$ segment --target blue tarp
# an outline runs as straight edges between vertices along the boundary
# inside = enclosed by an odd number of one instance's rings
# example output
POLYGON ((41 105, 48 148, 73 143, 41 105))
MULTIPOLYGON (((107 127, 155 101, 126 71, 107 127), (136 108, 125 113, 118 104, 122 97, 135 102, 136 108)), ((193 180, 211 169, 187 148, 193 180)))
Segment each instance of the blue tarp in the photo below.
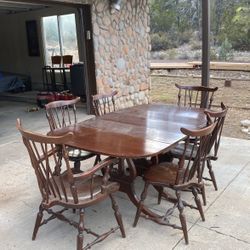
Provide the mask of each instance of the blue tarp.
POLYGON ((25 86, 22 80, 21 80, 16 76, 4 76, 0 75, 0 92, 4 92, 16 90, 20 90, 25 89, 25 86))

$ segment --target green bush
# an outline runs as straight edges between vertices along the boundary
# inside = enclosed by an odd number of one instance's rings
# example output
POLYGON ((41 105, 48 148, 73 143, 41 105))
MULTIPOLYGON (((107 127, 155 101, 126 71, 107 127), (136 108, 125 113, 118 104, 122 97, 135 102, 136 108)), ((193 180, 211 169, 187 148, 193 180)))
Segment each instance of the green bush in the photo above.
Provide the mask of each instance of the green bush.
POLYGON ((201 41, 197 41, 193 40, 191 42, 190 40, 191 49, 194 50, 201 50, 202 49, 202 45, 201 41))
POLYGON ((228 41, 227 37, 222 43, 221 47, 219 49, 219 60, 226 61, 232 60, 233 58, 233 53, 232 44, 228 41))
POLYGON ((189 42, 191 33, 189 31, 180 33, 174 30, 172 30, 167 33, 163 32, 153 33, 151 35, 151 39, 152 51, 157 51, 170 49, 175 48, 181 45, 189 42))
POLYGON ((166 33, 158 32, 160 33, 155 33, 151 34, 151 39, 152 51, 155 51, 166 50, 170 48, 172 48, 173 44, 172 45, 171 41, 166 33))
POLYGON ((177 34, 178 45, 182 45, 190 42, 190 37, 191 39, 192 33, 189 31, 187 31, 181 32, 178 31, 176 32, 177 34))
POLYGON ((215 61, 219 60, 218 59, 218 54, 215 48, 211 48, 210 53, 210 60, 215 61))

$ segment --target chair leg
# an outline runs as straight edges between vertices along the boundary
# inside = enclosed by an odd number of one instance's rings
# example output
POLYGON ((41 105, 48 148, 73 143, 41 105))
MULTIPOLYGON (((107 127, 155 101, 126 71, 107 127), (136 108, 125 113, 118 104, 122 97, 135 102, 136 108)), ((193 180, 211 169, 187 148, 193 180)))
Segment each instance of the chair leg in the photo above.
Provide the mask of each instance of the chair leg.
POLYGON ((196 189, 196 188, 193 187, 192 189, 192 193, 193 193, 196 205, 199 211, 200 215, 202 219, 202 221, 205 221, 205 217, 203 211, 203 210, 200 199, 199 198, 198 193, 196 189))
POLYGON ((147 192, 149 184, 146 180, 145 184, 144 189, 141 195, 141 199, 138 206, 136 214, 133 225, 133 227, 136 227, 137 224, 140 216, 143 205, 143 203, 147 195, 147 192))
POLYGON ((159 191, 158 192, 158 204, 162 203, 161 202, 161 200, 163 192, 163 187, 160 187, 159 191))
POLYGON ((42 205, 40 205, 39 208, 39 213, 38 211, 37 216, 33 232, 32 239, 33 240, 35 240, 39 227, 40 227, 43 216, 44 207, 43 209, 42 205))
POLYGON ((188 238, 188 234, 187 229, 186 220, 184 212, 184 207, 183 203, 181 199, 181 196, 180 191, 176 191, 177 202, 177 206, 179 211, 179 216, 183 232, 185 241, 186 245, 187 244, 189 243, 188 238))
POLYGON ((212 165, 210 159, 207 160, 207 165, 211 179, 213 183, 213 185, 216 191, 218 190, 216 181, 214 173, 212 169, 212 165))
POLYGON ((205 187, 204 183, 200 189, 202 197, 204 207, 205 206, 207 205, 206 198, 205 187))
POLYGON ((77 250, 82 250, 83 248, 83 243, 84 235, 83 237, 84 225, 84 209, 80 209, 80 215, 78 227, 77 243, 77 250))
POLYGON ((112 207, 114 211, 115 216, 118 224, 120 228, 121 233, 123 238, 127 237, 126 236, 123 224, 122 217, 119 211, 119 208, 112 194, 109 195, 112 203, 112 207))

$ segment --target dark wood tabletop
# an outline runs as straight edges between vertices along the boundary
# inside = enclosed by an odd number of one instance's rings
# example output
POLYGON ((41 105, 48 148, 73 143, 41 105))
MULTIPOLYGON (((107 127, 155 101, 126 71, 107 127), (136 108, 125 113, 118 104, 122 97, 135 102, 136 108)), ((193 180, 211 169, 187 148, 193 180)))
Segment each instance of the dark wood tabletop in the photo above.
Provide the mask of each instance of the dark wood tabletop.
POLYGON ((168 150, 185 137, 180 131, 181 127, 192 129, 203 128, 206 124, 206 117, 202 109, 190 108, 173 106, 162 104, 150 104, 146 105, 140 105, 110 113, 100 117, 96 117, 69 127, 56 131, 54 135, 61 135, 70 131, 74 133, 73 139, 67 143, 68 145, 99 154, 123 158, 139 158, 157 155, 168 150))

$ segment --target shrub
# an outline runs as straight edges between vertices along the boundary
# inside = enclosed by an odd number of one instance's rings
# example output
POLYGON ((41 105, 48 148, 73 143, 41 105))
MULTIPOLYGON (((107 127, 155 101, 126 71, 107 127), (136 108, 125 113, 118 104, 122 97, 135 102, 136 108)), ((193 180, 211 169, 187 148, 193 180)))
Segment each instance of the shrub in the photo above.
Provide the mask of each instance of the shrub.
POLYGON ((181 54, 177 57, 179 58, 177 59, 186 60, 190 59, 190 55, 189 57, 188 53, 185 52, 181 54))
POLYGON ((200 49, 198 52, 197 50, 194 54, 193 58, 196 60, 201 60, 202 54, 200 49))
POLYGON ((199 41, 192 40, 191 42, 190 40, 191 49, 194 50, 201 50, 202 48, 202 43, 199 41))
POLYGON ((212 60, 217 61, 218 59, 218 54, 215 48, 211 48, 210 53, 210 60, 212 60))
POLYGON ((228 41, 227 37, 222 43, 221 47, 219 49, 219 60, 228 61, 232 59, 233 59, 233 55, 232 44, 228 41))
POLYGON ((156 51, 165 50, 169 48, 170 48, 170 42, 168 38, 166 33, 154 33, 152 34, 151 35, 151 39, 152 51, 156 51))
POLYGON ((190 42, 190 37, 191 39, 192 33, 190 31, 178 32, 177 30, 177 38, 179 42, 178 46, 179 45, 182 45, 190 42))

